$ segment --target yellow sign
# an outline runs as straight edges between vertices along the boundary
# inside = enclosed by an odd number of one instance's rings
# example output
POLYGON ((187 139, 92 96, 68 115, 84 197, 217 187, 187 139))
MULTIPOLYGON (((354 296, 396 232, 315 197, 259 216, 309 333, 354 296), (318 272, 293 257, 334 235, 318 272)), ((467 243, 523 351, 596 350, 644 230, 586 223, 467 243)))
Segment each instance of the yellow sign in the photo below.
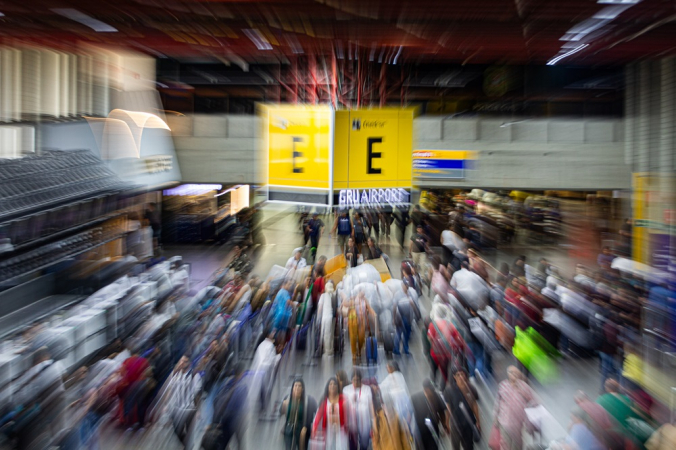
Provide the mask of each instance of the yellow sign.
POLYGON ((291 106, 282 105, 264 107, 262 111, 267 122, 266 135, 269 161, 268 166, 268 182, 271 189, 278 188, 310 188, 326 190, 330 189, 330 147, 332 110, 327 106, 291 106))
POLYGON ((412 136, 414 109, 384 109, 337 111, 335 118, 334 167, 333 190, 352 188, 356 189, 387 188, 407 188, 411 187, 412 147, 412 136))

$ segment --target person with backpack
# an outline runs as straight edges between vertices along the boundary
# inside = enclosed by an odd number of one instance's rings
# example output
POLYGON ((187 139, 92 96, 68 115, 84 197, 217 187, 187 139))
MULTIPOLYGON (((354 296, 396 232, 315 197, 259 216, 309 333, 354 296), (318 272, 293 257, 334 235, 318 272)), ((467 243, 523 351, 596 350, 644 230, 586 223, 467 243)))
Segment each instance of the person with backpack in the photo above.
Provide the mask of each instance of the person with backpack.
POLYGON ((306 229, 309 237, 311 250, 311 254, 313 263, 314 263, 321 235, 323 234, 324 226, 325 226, 322 220, 318 218, 318 213, 316 212, 312 214, 312 218, 308 223, 306 229))
POLYGON ((353 227, 352 220, 349 216, 348 210, 344 209, 346 210, 341 211, 340 215, 336 217, 331 233, 333 235, 337 230, 338 244, 342 252, 344 252, 347 241, 351 236, 354 237, 354 231, 353 227))
POLYGON ((368 234, 368 224, 360 212, 356 212, 354 216, 353 226, 354 232, 354 239, 357 249, 358 253, 361 253, 362 246, 366 241, 368 234))

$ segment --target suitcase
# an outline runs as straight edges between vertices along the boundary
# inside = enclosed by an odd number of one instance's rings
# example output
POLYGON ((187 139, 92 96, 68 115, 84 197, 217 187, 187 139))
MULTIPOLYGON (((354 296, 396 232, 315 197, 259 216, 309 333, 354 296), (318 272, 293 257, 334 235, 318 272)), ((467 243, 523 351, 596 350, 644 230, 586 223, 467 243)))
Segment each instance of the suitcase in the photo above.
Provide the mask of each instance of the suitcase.
POLYGON ((377 365, 378 351, 377 338, 371 335, 366 339, 366 352, 367 364, 377 365))

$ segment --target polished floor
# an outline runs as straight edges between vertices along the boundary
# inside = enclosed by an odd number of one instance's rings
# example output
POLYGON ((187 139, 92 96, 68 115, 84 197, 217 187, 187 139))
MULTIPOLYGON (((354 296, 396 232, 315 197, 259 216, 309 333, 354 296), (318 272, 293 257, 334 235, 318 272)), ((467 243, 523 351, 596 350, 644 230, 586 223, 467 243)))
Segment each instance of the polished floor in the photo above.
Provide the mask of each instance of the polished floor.
MULTIPOLYGON (((563 437, 569 422, 569 413, 574 405, 573 394, 580 388, 595 397, 601 386, 597 360, 564 359, 560 363, 558 380, 546 386, 533 382, 533 386, 545 406, 556 420, 544 441, 563 437)), ((273 407, 289 392, 291 380, 297 376, 302 376, 311 395, 319 398, 327 379, 342 368, 349 374, 353 368, 348 347, 343 357, 326 357, 316 360, 309 359, 301 352, 292 352, 283 362, 270 402, 273 407)), ((284 265, 294 249, 303 243, 294 209, 268 207, 264 212, 263 225, 266 243, 256 264, 255 273, 265 276, 273 264, 284 265)), ((164 256, 182 255, 184 259, 192 264, 193 291, 208 284, 215 271, 230 259, 227 249, 218 245, 199 245, 171 246, 163 248, 164 256)), ((166 430, 151 430, 125 434, 115 430, 104 430, 102 448, 180 448, 180 443, 166 430), (163 435, 161 443, 156 440, 163 435)), ((243 448, 266 449, 284 448, 281 433, 282 421, 268 411, 262 419, 258 413, 250 413, 243 448)), ((510 354, 496 354, 493 362, 496 379, 474 380, 480 394, 481 417, 485 436, 477 448, 485 448, 493 416, 495 385, 506 377, 505 368, 514 361, 510 354)), ((565 248, 555 246, 537 247, 517 244, 511 249, 486 256, 492 265, 496 265, 504 261, 509 262, 517 255, 526 255, 532 262, 544 256, 560 267, 564 273, 570 274, 576 262, 570 259, 565 248)), ((399 362, 411 393, 420 391, 425 377, 429 376, 429 367, 423 356, 420 330, 415 329, 411 339, 411 356, 395 357, 399 362)), ((198 416, 189 448, 198 450, 201 432, 211 417, 210 402, 206 400, 198 416)), ((393 238, 380 237, 380 246, 390 257, 397 277, 399 265, 404 255, 393 238)), ((318 255, 332 256, 338 253, 337 241, 329 235, 331 224, 327 224, 324 235, 320 242, 318 255)), ((381 348, 377 368, 371 369, 378 380, 382 380, 386 373, 385 364, 386 358, 381 348)), ((430 298, 422 298, 423 306, 429 310, 430 298)), ((451 449, 451 443, 444 438, 445 448, 451 449)))

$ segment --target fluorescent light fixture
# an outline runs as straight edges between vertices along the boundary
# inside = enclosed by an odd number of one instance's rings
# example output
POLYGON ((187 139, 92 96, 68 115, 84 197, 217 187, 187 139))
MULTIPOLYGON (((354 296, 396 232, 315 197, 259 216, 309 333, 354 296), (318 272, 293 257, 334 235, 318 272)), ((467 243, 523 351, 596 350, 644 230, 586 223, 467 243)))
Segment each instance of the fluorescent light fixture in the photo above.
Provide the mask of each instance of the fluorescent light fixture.
POLYGON ((557 56, 553 58, 547 62, 547 65, 554 65, 561 60, 580 51, 585 48, 589 46, 589 44, 583 44, 563 54, 557 56))
POLYGON ((222 185, 218 184, 186 184, 167 190, 163 190, 163 195, 168 196, 179 196, 198 195, 202 195, 215 190, 217 191, 222 189, 222 185))
POLYGON ((393 63, 393 64, 397 64, 398 59, 401 54, 403 47, 404 46, 399 46, 399 48, 394 58, 393 63))
POLYGON ((110 25, 107 24, 92 17, 77 10, 69 8, 57 8, 52 10, 52 11, 62 16, 82 24, 92 29, 97 32, 118 32, 118 30, 110 25))
POLYGON ((592 16, 593 19, 598 19, 613 20, 619 16, 622 13, 634 5, 620 5, 618 6, 609 6, 604 8, 592 16))
POLYGON ((214 197, 218 197, 223 195, 229 192, 231 192, 242 187, 243 185, 236 185, 222 192, 215 195, 214 197))
POLYGON ((0 17, 4 17, 6 15, 4 13, 0 12, 0 17))
POLYGON ((243 32, 255 45, 259 50, 273 50, 272 46, 266 38, 261 34, 259 30, 255 29, 244 29, 243 32))
POLYGON ((634 5, 640 3, 641 0, 598 0, 597 3, 600 4, 605 4, 624 5, 634 5))

